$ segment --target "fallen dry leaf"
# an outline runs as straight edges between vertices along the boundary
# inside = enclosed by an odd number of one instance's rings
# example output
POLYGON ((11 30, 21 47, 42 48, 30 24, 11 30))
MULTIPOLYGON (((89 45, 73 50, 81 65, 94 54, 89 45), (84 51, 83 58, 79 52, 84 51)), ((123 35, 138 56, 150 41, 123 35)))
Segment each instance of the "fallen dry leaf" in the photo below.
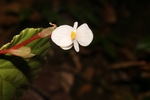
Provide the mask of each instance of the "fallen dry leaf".
POLYGON ((87 84, 83 84, 79 89, 78 93, 77 94, 78 97, 80 97, 84 94, 90 91, 91 91, 92 87, 92 84, 88 83, 87 84))

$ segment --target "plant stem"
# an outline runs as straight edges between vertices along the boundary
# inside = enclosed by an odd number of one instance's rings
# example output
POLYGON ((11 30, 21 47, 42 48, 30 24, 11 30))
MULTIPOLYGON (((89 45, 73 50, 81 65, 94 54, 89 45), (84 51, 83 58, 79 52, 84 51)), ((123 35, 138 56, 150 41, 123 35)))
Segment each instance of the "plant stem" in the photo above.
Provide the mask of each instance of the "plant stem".
POLYGON ((9 49, 5 49, 7 50, 0 50, 0 54, 4 54, 9 53, 9 49))
POLYGON ((25 45, 41 37, 38 36, 38 34, 33 37, 20 43, 21 44, 18 44, 11 48, 12 49, 16 49, 20 48, 20 47, 25 45))

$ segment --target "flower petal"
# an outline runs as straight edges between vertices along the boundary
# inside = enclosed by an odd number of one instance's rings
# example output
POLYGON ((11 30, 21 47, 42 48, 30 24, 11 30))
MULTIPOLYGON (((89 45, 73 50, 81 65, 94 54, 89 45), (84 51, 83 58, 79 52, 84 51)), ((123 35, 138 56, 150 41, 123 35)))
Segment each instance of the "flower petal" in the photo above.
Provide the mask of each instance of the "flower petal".
POLYGON ((77 41, 78 40, 74 40, 73 42, 74 46, 74 49, 77 51, 75 52, 79 52, 79 45, 77 41))
POLYGON ((74 31, 76 31, 78 24, 78 22, 74 22, 73 29, 74 27, 74 31))
POLYGON ((73 32, 73 27, 72 27, 68 25, 62 25, 58 27, 52 32, 51 38, 53 42, 60 46, 66 47, 67 46, 68 46, 72 44, 71 35, 72 30, 73 32))
POLYGON ((84 24, 83 24, 77 28, 76 35, 76 40, 78 41, 81 46, 87 46, 92 42, 93 38, 93 34, 91 30, 85 22, 84 24))
POLYGON ((70 46, 64 47, 60 47, 64 50, 67 50, 71 48, 73 45, 72 44, 70 46))

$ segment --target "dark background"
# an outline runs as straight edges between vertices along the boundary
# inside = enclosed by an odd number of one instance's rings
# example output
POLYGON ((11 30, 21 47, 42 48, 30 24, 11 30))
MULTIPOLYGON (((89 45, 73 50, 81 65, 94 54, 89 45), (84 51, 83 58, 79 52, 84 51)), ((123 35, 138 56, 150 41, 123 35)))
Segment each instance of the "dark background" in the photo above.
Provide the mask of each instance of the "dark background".
POLYGON ((49 22, 55 23, 58 26, 64 24, 73 26, 74 21, 78 21, 79 25, 83 23, 87 23, 93 32, 94 36, 93 42, 87 47, 80 47, 80 52, 76 53, 74 49, 66 51, 63 50, 57 46, 50 40, 51 47, 48 54, 48 61, 43 67, 42 71, 33 84, 24 95, 21 100, 89 100, 150 100, 150 34, 150 0, 0 0, 0 44, 1 46, 10 41, 14 35, 18 34, 22 30, 28 27, 30 28, 32 27, 36 28, 41 27, 49 27, 49 22))

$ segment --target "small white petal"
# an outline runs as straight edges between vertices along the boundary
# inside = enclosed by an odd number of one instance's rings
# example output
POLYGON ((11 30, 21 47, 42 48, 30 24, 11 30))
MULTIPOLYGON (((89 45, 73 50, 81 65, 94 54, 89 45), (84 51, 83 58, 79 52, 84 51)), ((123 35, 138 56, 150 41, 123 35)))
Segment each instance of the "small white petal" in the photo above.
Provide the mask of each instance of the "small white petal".
POLYGON ((75 29, 73 30, 76 30, 78 25, 78 22, 74 22, 73 28, 75 29))
POLYGON ((77 28, 76 35, 76 40, 78 41, 81 46, 87 46, 92 42, 93 38, 93 34, 91 30, 86 23, 84 24, 83 24, 77 28))
POLYGON ((70 46, 64 47, 60 47, 64 50, 67 50, 71 48, 73 45, 72 44, 70 46))
POLYGON ((74 40, 73 42, 74 46, 74 49, 77 51, 75 52, 79 52, 79 45, 77 41, 78 40, 74 40))
POLYGON ((62 25, 58 27, 52 32, 51 38, 53 42, 60 46, 64 46, 64 47, 68 46, 72 44, 71 36, 70 35, 73 30, 73 27, 72 27, 68 25, 62 25))

